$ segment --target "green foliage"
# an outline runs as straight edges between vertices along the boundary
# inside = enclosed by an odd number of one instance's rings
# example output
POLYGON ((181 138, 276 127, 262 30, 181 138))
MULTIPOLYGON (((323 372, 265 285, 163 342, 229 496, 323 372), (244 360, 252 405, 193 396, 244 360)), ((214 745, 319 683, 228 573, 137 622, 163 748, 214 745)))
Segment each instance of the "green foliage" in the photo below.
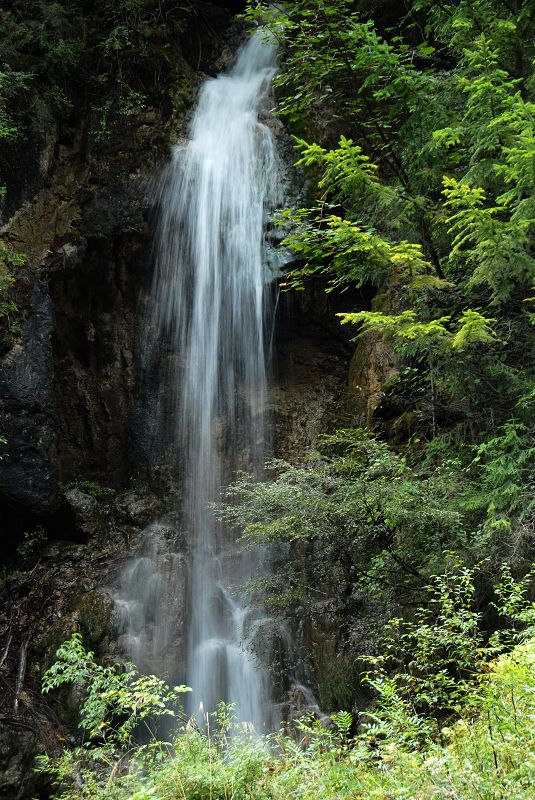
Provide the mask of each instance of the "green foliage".
POLYGON ((0 237, 0 344, 7 346, 12 344, 19 332, 20 325, 17 305, 12 298, 12 291, 15 281, 13 270, 23 266, 26 260, 25 255, 13 250, 0 237))
POLYGON ((4 63, 0 71, 0 139, 11 139, 17 136, 19 131, 10 114, 9 105, 10 100, 19 93, 27 89, 30 74, 20 71, 13 70, 9 65, 4 63))
POLYGON ((490 206, 484 205, 486 198, 485 190, 478 187, 473 188, 452 178, 444 178, 444 193, 446 199, 444 206, 456 212, 446 219, 450 226, 448 231, 453 237, 449 259, 454 270, 458 263, 472 266, 466 285, 469 289, 485 284, 491 291, 490 301, 494 304, 508 299, 517 284, 530 285, 535 278, 535 263, 529 253, 529 233, 535 219, 531 210, 529 216, 518 214, 504 217, 502 205, 490 206))
POLYGON ((409 276, 413 286, 416 278, 426 274, 427 264, 422 255, 421 247, 405 241, 391 243, 376 235, 372 229, 364 228, 336 215, 322 216, 322 223, 319 228, 307 220, 307 209, 281 215, 281 222, 285 224, 289 221, 298 224, 297 232, 288 234, 283 243, 306 259, 306 268, 290 272, 282 286, 301 289, 304 277, 319 273, 329 275, 329 291, 340 286, 353 285, 361 287, 369 283, 379 285, 390 273, 394 273, 400 278, 409 276))
POLYGON ((100 139, 109 134, 120 120, 147 102, 147 95, 158 95, 158 75, 170 65, 174 42, 184 27, 193 10, 191 2, 176 4, 168 0, 116 0, 89 4, 76 0, 61 0, 51 3, 15 0, 0 20, 0 37, 5 67, 0 73, 0 135, 4 128, 10 136, 17 130, 23 131, 27 121, 25 110, 17 97, 24 91, 38 92, 60 124, 63 137, 70 137, 79 123, 80 114, 92 110, 91 131, 100 139))
POLYGON ((429 0, 411 0, 404 14, 352 2, 326 3, 317 1, 282 4, 252 3, 247 16, 263 20, 281 44, 282 70, 277 83, 278 109, 295 133, 297 163, 309 179, 311 207, 284 212, 282 220, 293 225, 285 243, 298 254, 297 266, 285 277, 285 287, 302 289, 309 275, 325 275, 327 288, 372 287, 379 291, 377 308, 341 314, 342 321, 359 323, 363 330, 392 336, 402 367, 417 371, 420 388, 398 383, 403 411, 418 416, 421 439, 436 439, 433 452, 438 453, 441 442, 463 439, 479 445, 517 414, 516 398, 529 392, 534 379, 535 342, 530 324, 530 288, 535 282, 535 263, 532 244, 535 215, 534 63, 532 46, 535 24, 528 0, 514 4, 481 0, 437 5, 429 0))
MULTIPOLYGON (((495 572, 467 566, 485 555, 485 564, 506 555, 500 533, 506 525, 520 527, 529 511, 533 450, 523 452, 516 425, 506 425, 503 435, 481 446, 469 469, 470 480, 455 462, 419 471, 363 431, 348 429, 320 439, 318 450, 309 453, 300 463, 270 462, 270 479, 261 482, 243 474, 227 491, 227 502, 220 511, 226 522, 238 528, 248 546, 274 546, 274 575, 257 583, 276 612, 323 623, 324 618, 344 620, 338 641, 339 653, 359 661, 363 650, 358 627, 367 606, 384 615, 426 597, 410 620, 394 619, 385 636, 377 631, 373 646, 381 648, 368 682, 379 695, 371 737, 383 736, 412 747, 437 735, 440 719, 478 701, 478 677, 509 635, 488 640, 483 615, 477 608, 478 596, 495 572), (473 510, 487 512, 482 527, 473 526, 473 510), (451 547, 462 554, 466 564, 451 557, 451 547), (428 581, 442 567, 445 573, 428 581)), ((533 607, 526 603, 532 574, 517 582, 506 565, 497 583, 495 608, 505 620, 491 619, 493 628, 531 624, 533 607), (524 617, 518 614, 520 607, 529 608, 524 617)), ((523 547, 517 537, 514 557, 517 563, 531 559, 529 540, 523 547)))
POLYGON ((477 311, 469 309, 462 313, 455 327, 458 329, 451 333, 447 326, 451 321, 451 316, 446 316, 426 322, 421 322, 416 319, 416 311, 407 310, 398 315, 389 315, 374 311, 338 314, 343 324, 362 324, 360 335, 376 332, 393 337, 396 343, 396 349, 403 354, 413 353, 421 349, 426 350, 430 348, 462 350, 484 344, 490 344, 496 341, 491 326, 495 319, 487 318, 477 311))
POLYGON ((486 523, 489 527, 510 530, 514 520, 518 524, 532 516, 534 509, 534 501, 535 433, 532 425, 528 426, 516 420, 510 420, 498 430, 496 435, 479 445, 471 467, 476 476, 478 488, 471 497, 471 505, 483 509, 486 514, 486 523))
POLYGON ((385 600, 420 584, 440 563, 444 546, 467 547, 462 516, 450 498, 456 493, 456 476, 443 467, 420 475, 401 458, 391 453, 387 446, 360 430, 339 432, 319 440, 319 452, 312 452, 297 466, 280 460, 269 463, 270 479, 261 483, 245 474, 227 491, 228 503, 220 510, 226 521, 242 530, 245 541, 252 547, 274 541, 283 547, 280 557, 280 570, 269 582, 269 602, 277 606, 294 608, 299 605, 312 615, 325 612, 325 606, 317 604, 318 597, 349 619, 358 609, 362 593, 385 600), (288 559, 287 548, 291 548, 292 558, 288 559))
POLYGON ((33 530, 22 534, 22 540, 17 548, 17 554, 24 560, 30 558, 35 555, 47 540, 45 532, 42 526, 38 526, 33 530))
POLYGON ((163 680, 153 675, 140 675, 133 664, 102 666, 97 663, 93 652, 85 650, 80 633, 76 633, 57 650, 57 660, 44 674, 42 682, 43 692, 47 693, 66 684, 78 684, 85 687, 85 698, 80 708, 80 726, 87 731, 89 737, 123 747, 130 743, 135 732, 142 724, 153 737, 150 723, 162 717, 176 717, 179 711, 182 694, 191 690, 185 686, 168 687, 163 680))
MULTIPOLYGON (((350 734, 356 718, 346 710, 332 714, 329 728, 311 717, 298 721, 294 737, 281 733, 264 739, 241 734, 231 719, 228 708, 222 710, 227 735, 212 737, 186 726, 171 743, 130 748, 129 752, 93 746, 66 751, 58 757, 41 756, 38 767, 54 782, 54 800, 256 800, 268 800, 364 797, 392 800, 455 798, 470 800, 476 797, 528 800, 532 795, 533 754, 535 743, 532 719, 535 712, 535 642, 528 631, 510 653, 488 662, 493 649, 482 644, 478 613, 473 611, 473 573, 458 565, 432 583, 430 592, 439 614, 436 622, 420 611, 413 623, 397 624, 401 635, 394 638, 386 653, 399 667, 383 681, 382 664, 372 679, 381 698, 377 714, 367 717, 356 736, 350 734), (422 707, 443 707, 444 697, 455 709, 446 724, 421 713, 422 707), (459 684, 450 681, 451 666, 458 670, 459 684)), ((513 615, 533 615, 533 605, 526 603, 522 588, 506 572, 498 592, 513 615)), ((73 658, 79 662, 88 656, 86 652, 73 658)))
POLYGON ((505 648, 510 649, 512 645, 533 636, 535 621, 535 603, 529 602, 535 571, 534 566, 520 579, 515 579, 508 564, 503 564, 500 578, 494 586, 494 590, 497 600, 494 604, 500 616, 506 620, 507 627, 494 633, 492 638, 498 641, 506 640, 505 648))
POLYGON ((492 325, 496 320, 492 318, 487 318, 479 312, 471 309, 468 309, 462 313, 458 323, 458 329, 451 344, 454 350, 464 350, 475 345, 486 344, 490 344, 496 342, 496 338, 492 331, 492 325))
POLYGON ((39 770, 47 774, 55 786, 54 800, 130 800, 252 800, 268 800, 272 795, 263 787, 272 765, 263 741, 241 735, 238 730, 233 730, 234 738, 223 749, 215 740, 191 729, 178 736, 173 743, 160 744, 150 748, 132 750, 129 754, 117 752, 78 749, 74 751, 66 751, 60 758, 39 757, 39 770))
POLYGON ((378 312, 363 312, 344 314, 339 314, 342 324, 356 324, 363 323, 361 335, 371 332, 378 332, 387 336, 392 336, 403 345, 411 344, 418 349, 422 348, 427 349, 430 345, 437 346, 452 346, 453 338, 446 326, 451 317, 447 316, 424 323, 417 321, 415 311, 407 310, 398 315, 389 315, 378 312))
POLYGON ((424 739, 437 738, 439 719, 446 714, 459 713, 479 704, 480 696, 480 679, 486 665, 496 653, 496 647, 486 643, 481 626, 482 614, 474 610, 476 592, 474 582, 475 571, 455 562, 443 575, 436 577, 426 588, 427 595, 425 606, 418 608, 412 621, 391 620, 382 655, 366 659, 373 666, 365 679, 378 693, 377 707, 371 717, 373 724, 366 729, 369 736, 386 738, 404 746, 417 747, 424 739))
MULTIPOLYGON (((14 278, 10 273, 0 271, 0 323, 3 329, 1 337, 2 343, 7 344, 11 341, 18 328, 15 322, 15 316, 18 310, 17 306, 14 301, 10 298, 10 290, 14 283, 14 278)), ((3 244, 0 239, 0 249, 3 244)))
POLYGON ((106 499, 110 496, 111 490, 93 481, 87 480, 77 480, 61 486, 62 491, 68 491, 73 489, 77 489, 84 493, 89 495, 98 500, 106 499))

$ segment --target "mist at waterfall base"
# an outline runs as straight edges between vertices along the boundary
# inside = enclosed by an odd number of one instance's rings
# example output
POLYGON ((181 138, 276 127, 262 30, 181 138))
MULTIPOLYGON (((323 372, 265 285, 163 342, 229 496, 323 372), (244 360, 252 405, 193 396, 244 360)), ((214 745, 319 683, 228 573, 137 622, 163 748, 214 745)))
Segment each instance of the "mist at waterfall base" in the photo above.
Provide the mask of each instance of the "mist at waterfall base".
POLYGON ((252 724, 257 732, 273 729, 279 721, 269 681, 269 638, 264 629, 272 623, 253 597, 234 589, 265 573, 270 563, 266 553, 244 552, 211 510, 226 483, 242 468, 259 473, 269 452, 269 427, 266 423, 267 353, 272 322, 270 298, 274 274, 273 251, 265 242, 266 225, 281 200, 281 169, 271 128, 260 119, 268 118, 270 86, 276 70, 276 48, 255 33, 241 50, 229 72, 203 83, 186 147, 176 146, 159 185, 159 219, 154 280, 148 324, 148 343, 164 341, 173 354, 172 367, 161 390, 173 419, 174 441, 181 466, 182 501, 181 524, 187 544, 186 557, 170 552, 158 523, 147 531, 147 552, 125 569, 116 602, 122 621, 122 644, 143 670, 176 675, 176 592, 186 592, 183 644, 186 652, 183 681, 193 688, 186 712, 199 716, 199 708, 211 713, 220 701, 232 704, 238 721, 252 724))

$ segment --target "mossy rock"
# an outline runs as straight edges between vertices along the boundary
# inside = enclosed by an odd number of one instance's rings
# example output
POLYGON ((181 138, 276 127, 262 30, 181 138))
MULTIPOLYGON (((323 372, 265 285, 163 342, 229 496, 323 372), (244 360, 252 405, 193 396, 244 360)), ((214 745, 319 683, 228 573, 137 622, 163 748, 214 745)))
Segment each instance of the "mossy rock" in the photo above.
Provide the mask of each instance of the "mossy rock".
POLYGON ((56 652, 62 643, 68 639, 73 633, 79 629, 79 619, 77 614, 71 613, 64 615, 53 624, 47 627, 41 635, 34 640, 32 649, 36 654, 38 658, 36 665, 41 673, 48 669, 55 660, 56 652))
POLYGON ((322 665, 318 675, 318 684, 320 699, 320 704, 322 708, 335 711, 340 710, 350 710, 354 705, 356 690, 356 675, 352 660, 341 656, 337 656, 322 665))
POLYGON ((91 591, 84 595, 74 606, 74 610, 78 617, 79 621, 79 628, 83 636, 86 646, 91 647, 95 647, 99 645, 108 633, 110 628, 110 621, 112 617, 114 606, 113 602, 107 594, 99 591, 91 591))

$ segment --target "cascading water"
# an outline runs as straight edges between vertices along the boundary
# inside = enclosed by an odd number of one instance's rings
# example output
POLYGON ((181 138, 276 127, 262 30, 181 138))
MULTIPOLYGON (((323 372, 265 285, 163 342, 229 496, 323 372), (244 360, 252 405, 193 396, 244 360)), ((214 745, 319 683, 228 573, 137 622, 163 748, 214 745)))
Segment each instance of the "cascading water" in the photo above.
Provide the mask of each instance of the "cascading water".
MULTIPOLYGON (((187 147, 176 147, 160 188, 160 212, 151 324, 159 341, 165 341, 176 357, 170 390, 175 392, 176 436, 182 471, 184 527, 189 547, 187 650, 186 682, 193 688, 190 713, 196 713, 201 703, 206 711, 212 711, 220 700, 234 704, 236 717, 260 730, 274 723, 266 670, 250 646, 267 620, 243 596, 232 591, 259 571, 261 556, 242 553, 232 534, 218 521, 210 505, 219 500, 221 489, 237 468, 260 469, 266 454, 265 406, 267 377, 265 333, 269 328, 269 285, 273 277, 268 267, 264 233, 268 216, 280 200, 280 173, 272 132, 259 118, 267 101, 276 65, 275 47, 254 34, 242 49, 232 70, 203 84, 187 147)), ((137 568, 157 574, 156 561, 146 557, 137 568)))

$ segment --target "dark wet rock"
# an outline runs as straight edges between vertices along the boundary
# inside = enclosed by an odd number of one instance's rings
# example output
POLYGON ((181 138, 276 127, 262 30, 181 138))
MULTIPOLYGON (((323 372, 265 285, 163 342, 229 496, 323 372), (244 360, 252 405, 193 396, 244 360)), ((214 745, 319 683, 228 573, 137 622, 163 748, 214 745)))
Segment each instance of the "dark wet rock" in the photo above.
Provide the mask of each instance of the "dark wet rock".
POLYGON ((82 533, 87 536, 94 534, 98 531, 99 527, 100 517, 97 512, 98 506, 97 500, 92 496, 81 491, 80 489, 75 488, 65 492, 64 496, 69 506, 72 510, 77 524, 77 529, 82 533))
POLYGON ((56 413, 57 406, 52 384, 53 365, 51 340, 54 322, 54 311, 44 283, 39 282, 34 285, 32 293, 32 314, 24 324, 20 342, 16 343, 4 361, 4 369, 0 376, 0 414, 2 418, 2 432, 6 435, 7 443, 0 465, 0 493, 5 498, 8 521, 18 506, 28 516, 42 516, 56 512, 60 504, 58 481, 56 413))
POLYGON ((109 594, 101 590, 95 590, 84 594, 76 604, 74 610, 78 616, 80 629, 88 646, 93 648, 101 646, 105 637, 110 635, 110 628, 112 615, 114 611, 114 604, 109 594))
POLYGON ((277 455, 292 461, 307 449, 313 447, 319 434, 348 423, 349 417, 345 400, 348 364, 353 347, 347 331, 341 328, 335 315, 339 298, 327 297, 323 287, 311 285, 300 297, 282 296, 279 303, 275 330, 274 367, 269 399, 269 407, 275 434, 274 448, 277 455))
POLYGON ((90 480, 113 486, 124 486, 132 475, 147 472, 151 444, 139 399, 145 393, 134 370, 141 346, 142 307, 151 281, 151 240, 152 178, 167 157, 169 143, 185 133, 188 117, 203 72, 220 58, 231 19, 229 7, 199 2, 181 44, 175 43, 176 55, 163 83, 158 84, 154 103, 118 121, 100 141, 88 134, 88 120, 81 116, 68 144, 58 141, 58 127, 46 105, 37 97, 32 110, 34 118, 25 143, 17 142, 0 157, 0 169, 5 173, 9 200, 0 200, 4 239, 11 248, 25 254, 28 263, 17 275, 16 294, 22 325, 22 335, 0 362, 0 412, 8 444, 0 465, 0 513, 4 518, 3 539, 12 552, 21 533, 41 523, 51 535, 67 536, 74 523, 60 494, 60 484, 90 480))
POLYGON ((0 800, 23 800, 23 798, 31 797, 37 782, 34 769, 35 765, 35 753, 44 749, 44 744, 36 728, 29 723, 10 716, 0 716, 0 800))
POLYGON ((399 372, 397 361, 391 345, 382 334, 369 333, 360 338, 351 362, 349 374, 349 382, 347 396, 349 401, 354 405, 358 420, 360 424, 371 429, 374 425, 376 413, 384 398, 388 384, 399 372))
POLYGON ((139 496, 139 494, 131 495, 127 494, 122 500, 120 505, 121 511, 125 519, 134 524, 142 526, 147 524, 156 518, 159 507, 158 499, 155 496, 147 494, 139 496))

